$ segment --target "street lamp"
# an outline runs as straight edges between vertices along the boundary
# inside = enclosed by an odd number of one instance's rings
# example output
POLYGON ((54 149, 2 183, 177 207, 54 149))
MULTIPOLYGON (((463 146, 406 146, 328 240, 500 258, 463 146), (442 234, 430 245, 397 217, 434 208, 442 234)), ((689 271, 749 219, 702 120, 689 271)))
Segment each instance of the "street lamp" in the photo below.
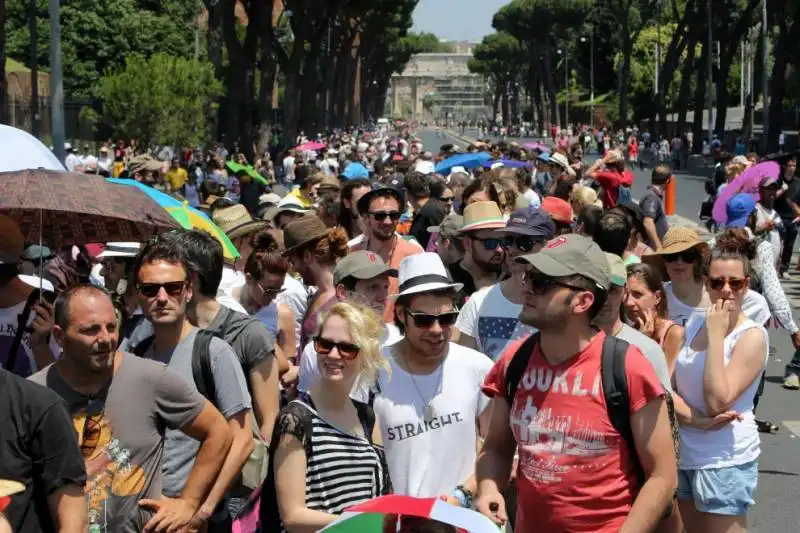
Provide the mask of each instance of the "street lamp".
MULTIPOLYGON (((590 126, 594 127, 594 111, 595 105, 594 82, 594 36, 593 25, 590 29, 590 39, 589 37, 590 45, 590 126)), ((584 43, 588 40, 583 36, 579 39, 584 43)))
POLYGON ((568 59, 568 55, 567 50, 556 49, 559 55, 564 55, 565 77, 565 120, 564 129, 566 130, 569 126, 569 78, 568 59))

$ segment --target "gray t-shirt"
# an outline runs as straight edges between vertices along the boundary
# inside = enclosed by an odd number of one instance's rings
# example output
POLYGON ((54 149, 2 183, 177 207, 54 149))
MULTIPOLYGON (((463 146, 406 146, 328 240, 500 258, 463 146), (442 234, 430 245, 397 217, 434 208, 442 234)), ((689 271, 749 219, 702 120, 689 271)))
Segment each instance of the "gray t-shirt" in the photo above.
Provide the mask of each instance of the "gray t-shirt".
POLYGON ((219 311, 207 329, 216 332, 224 341, 230 345, 242 367, 245 377, 248 377, 250 372, 267 358, 275 356, 275 338, 259 320, 243 313, 221 306, 219 311))
POLYGON ((139 507, 137 502, 144 498, 160 499, 162 491, 162 461, 164 457, 165 434, 169 429, 179 433, 179 429, 192 421, 203 410, 205 399, 182 378, 162 364, 142 359, 130 354, 123 354, 121 362, 107 391, 94 400, 73 390, 63 379, 52 364, 29 379, 49 388, 58 394, 67 402, 85 460, 88 479, 85 489, 89 513, 90 530, 131 533, 140 532, 153 514, 139 507), (94 524, 100 529, 91 529, 94 524))
MULTIPOLYGON (((213 403, 226 419, 251 408, 251 401, 242 369, 231 347, 226 342, 214 337, 210 344, 210 354, 211 368, 215 383, 216 397, 213 403)), ((183 489, 193 465, 201 443, 179 431, 169 430, 167 434, 163 466, 164 479, 163 494, 169 497, 177 497, 183 489)), ((150 346, 145 354, 145 358, 152 359, 166 364, 189 383, 193 391, 197 391, 192 372, 192 360, 194 344, 198 329, 194 327, 190 332, 173 350, 162 353, 156 353, 154 344, 150 346)))
POLYGON ((671 378, 665 354, 660 345, 639 331, 624 323, 616 337, 626 341, 630 344, 636 346, 643 354, 652 366, 665 391, 672 393, 671 382, 671 378))

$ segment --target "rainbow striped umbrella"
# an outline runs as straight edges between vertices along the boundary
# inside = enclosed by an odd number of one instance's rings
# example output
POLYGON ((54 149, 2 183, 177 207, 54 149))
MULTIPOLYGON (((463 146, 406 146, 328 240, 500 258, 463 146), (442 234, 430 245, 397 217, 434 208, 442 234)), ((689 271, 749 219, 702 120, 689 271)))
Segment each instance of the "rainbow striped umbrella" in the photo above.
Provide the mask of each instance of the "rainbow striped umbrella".
POLYGON ((454 526, 461 531, 471 533, 499 533, 499 528, 490 519, 473 510, 457 507, 435 498, 417 498, 400 495, 389 495, 373 499, 349 508, 337 520, 321 530, 327 533, 382 533, 387 530, 396 531, 397 521, 413 519, 426 519, 440 522, 454 526), (393 529, 385 529, 388 525, 393 529))
POLYGON ((233 261, 241 256, 238 251, 227 235, 202 212, 189 206, 187 202, 183 202, 179 207, 167 207, 166 210, 184 229, 194 229, 204 231, 208 233, 218 241, 222 245, 225 258, 233 261))

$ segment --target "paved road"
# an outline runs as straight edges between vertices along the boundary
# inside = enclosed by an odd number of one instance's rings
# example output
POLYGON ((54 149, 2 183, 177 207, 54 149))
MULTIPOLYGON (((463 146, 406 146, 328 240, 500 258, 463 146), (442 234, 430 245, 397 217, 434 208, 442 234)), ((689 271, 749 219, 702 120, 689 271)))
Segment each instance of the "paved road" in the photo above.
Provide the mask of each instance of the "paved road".
MULTIPOLYGON (((776 354, 769 358, 767 369, 767 382, 758 409, 759 418, 770 420, 782 426, 779 433, 774 435, 762 435, 762 454, 759 460, 759 484, 755 498, 758 504, 750 512, 749 529, 750 533, 787 533, 800 531, 800 512, 797 507, 797 496, 800 485, 800 391, 788 391, 781 388, 784 366, 792 356, 791 342, 785 331, 772 329, 770 333, 770 344, 776 354)), ((678 173, 676 208, 676 214, 695 221, 700 204, 705 198, 703 185, 704 177, 678 173)), ((448 134, 445 139, 437 138, 435 131, 425 131, 420 134, 425 149, 436 152, 443 143, 453 143, 464 147, 466 142, 448 134)), ((784 287, 795 311, 795 321, 800 322, 800 273, 794 272, 794 281, 784 282, 784 287)), ((649 173, 637 170, 633 188, 634 197, 639 197, 645 190, 649 182, 649 173)))

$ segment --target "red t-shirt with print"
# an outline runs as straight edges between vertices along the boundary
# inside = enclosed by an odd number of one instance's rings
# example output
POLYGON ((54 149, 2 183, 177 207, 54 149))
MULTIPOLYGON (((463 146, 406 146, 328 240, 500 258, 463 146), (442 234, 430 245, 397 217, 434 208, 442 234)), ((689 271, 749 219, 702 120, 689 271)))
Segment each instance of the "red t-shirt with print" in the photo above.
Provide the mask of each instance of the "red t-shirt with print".
MULTIPOLYGON (((509 423, 518 445, 519 459, 517 474, 518 503, 515 531, 568 531, 572 533, 618 533, 631 508, 639 487, 627 447, 608 417, 601 381, 601 352, 605 334, 601 332, 595 335, 584 351, 562 364, 550 365, 537 346, 521 379, 510 412, 509 423)), ((637 347, 631 346, 625 358, 631 413, 635 413, 651 401, 663 395, 663 389, 650 364, 637 347)), ((523 340, 510 344, 485 379, 483 390, 488 396, 505 395, 505 378, 507 367, 523 340)))

